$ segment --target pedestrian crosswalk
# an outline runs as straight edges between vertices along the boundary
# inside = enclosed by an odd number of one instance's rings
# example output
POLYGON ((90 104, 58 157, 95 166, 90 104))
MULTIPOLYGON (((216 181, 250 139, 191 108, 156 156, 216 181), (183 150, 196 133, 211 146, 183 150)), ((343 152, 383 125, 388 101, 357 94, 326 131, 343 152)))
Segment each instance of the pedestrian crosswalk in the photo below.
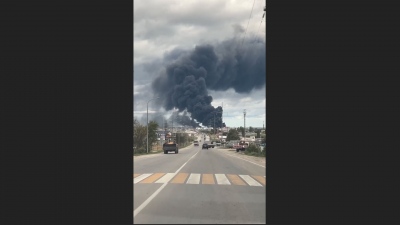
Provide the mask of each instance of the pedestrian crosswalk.
POLYGON ((189 173, 145 173, 141 174, 137 173, 133 173, 133 183, 136 184, 163 183, 184 184, 193 184, 216 185, 230 185, 251 186, 255 186, 262 187, 266 185, 266 177, 258 175, 250 175, 228 174, 211 174, 189 173))

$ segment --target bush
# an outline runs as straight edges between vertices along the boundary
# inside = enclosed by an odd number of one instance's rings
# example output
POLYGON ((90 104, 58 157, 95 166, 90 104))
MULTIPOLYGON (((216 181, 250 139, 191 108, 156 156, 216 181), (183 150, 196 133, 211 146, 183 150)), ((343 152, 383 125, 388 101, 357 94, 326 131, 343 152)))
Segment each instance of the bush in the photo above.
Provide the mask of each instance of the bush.
POLYGON ((135 148, 134 153, 135 154, 140 154, 147 153, 147 149, 143 147, 139 148, 135 148))
POLYGON ((260 147, 253 144, 252 144, 246 149, 245 154, 255 156, 265 156, 265 151, 261 151, 261 148, 260 147))
POLYGON ((246 152, 252 153, 251 152, 259 153, 261 151, 260 147, 257 146, 253 144, 249 144, 251 145, 247 148, 246 147, 246 152))

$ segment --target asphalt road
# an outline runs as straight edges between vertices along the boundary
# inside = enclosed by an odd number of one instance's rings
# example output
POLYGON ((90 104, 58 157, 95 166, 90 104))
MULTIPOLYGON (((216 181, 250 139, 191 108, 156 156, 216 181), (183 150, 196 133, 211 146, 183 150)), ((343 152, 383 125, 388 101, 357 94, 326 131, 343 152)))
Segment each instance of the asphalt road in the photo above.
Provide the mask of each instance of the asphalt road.
POLYGON ((243 158, 237 153, 220 148, 200 149, 205 140, 203 139, 199 146, 191 146, 179 150, 178 154, 171 153, 167 154, 158 154, 134 157, 133 178, 134 182, 133 193, 133 203, 134 207, 133 220, 135 224, 189 224, 193 223, 210 224, 225 224, 230 223, 234 224, 265 223, 266 219, 265 212, 265 165, 243 158))

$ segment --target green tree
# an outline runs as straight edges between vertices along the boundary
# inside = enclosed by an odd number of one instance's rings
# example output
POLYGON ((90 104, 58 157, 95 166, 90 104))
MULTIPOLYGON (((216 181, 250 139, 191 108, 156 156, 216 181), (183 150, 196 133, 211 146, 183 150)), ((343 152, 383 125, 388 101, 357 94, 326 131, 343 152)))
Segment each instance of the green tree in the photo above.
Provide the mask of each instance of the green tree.
POLYGON ((237 131, 242 134, 242 137, 245 137, 245 131, 244 127, 240 126, 242 127, 237 128, 237 131))
POLYGON ((187 145, 188 145, 189 142, 193 142, 191 141, 195 138, 188 137, 190 136, 186 133, 177 133, 176 136, 176 142, 180 147, 181 148, 187 145))
MULTIPOLYGON (((148 125, 149 127, 148 131, 149 143, 149 151, 151 150, 151 146, 156 142, 158 137, 157 135, 158 123, 155 121, 150 121, 148 125)), ((146 144, 147 146, 147 143, 146 144)))
POLYGON ((137 119, 135 117, 133 125, 133 146, 135 149, 135 153, 141 153, 146 152, 146 134, 147 136, 146 130, 146 126, 141 125, 137 119))
POLYGON ((261 130, 258 129, 255 131, 257 135, 256 134, 256 138, 260 138, 261 136, 261 130))
POLYGON ((235 129, 230 129, 227 135, 227 139, 226 139, 227 141, 234 140, 239 140, 240 138, 239 139, 239 134, 237 130, 235 129))
POLYGON ((249 132, 253 132, 254 130, 254 129, 251 125, 249 128, 249 132))

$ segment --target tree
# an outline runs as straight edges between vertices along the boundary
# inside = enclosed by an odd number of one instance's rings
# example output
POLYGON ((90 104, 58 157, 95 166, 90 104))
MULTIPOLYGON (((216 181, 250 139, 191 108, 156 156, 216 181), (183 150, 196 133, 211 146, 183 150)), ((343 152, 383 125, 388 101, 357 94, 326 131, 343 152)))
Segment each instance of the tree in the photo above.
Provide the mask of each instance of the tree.
POLYGON ((239 134, 237 130, 235 129, 230 129, 228 133, 226 141, 227 139, 227 141, 234 140, 239 140, 240 138, 239 139, 239 134))
POLYGON ((249 132, 253 132, 254 130, 254 129, 251 125, 249 128, 249 132))
POLYGON ((261 131, 262 130, 258 129, 255 131, 257 135, 256 134, 256 138, 260 138, 261 136, 261 131))
POLYGON ((188 141, 189 143, 189 138, 188 134, 184 133, 176 133, 176 141, 178 145, 183 146, 187 144, 188 141))
POLYGON ((242 127, 237 128, 237 131, 241 133, 243 138, 244 136, 245 138, 245 132, 244 127, 240 126, 242 127))
POLYGON ((135 117, 133 125, 133 147, 135 148, 135 152, 138 153, 146 152, 146 134, 147 136, 146 130, 146 126, 141 125, 137 119, 135 117))
POLYGON ((149 127, 148 131, 149 143, 149 151, 151 150, 151 146, 152 146, 154 142, 156 142, 158 137, 157 134, 158 123, 155 121, 150 121, 148 125, 149 127))

